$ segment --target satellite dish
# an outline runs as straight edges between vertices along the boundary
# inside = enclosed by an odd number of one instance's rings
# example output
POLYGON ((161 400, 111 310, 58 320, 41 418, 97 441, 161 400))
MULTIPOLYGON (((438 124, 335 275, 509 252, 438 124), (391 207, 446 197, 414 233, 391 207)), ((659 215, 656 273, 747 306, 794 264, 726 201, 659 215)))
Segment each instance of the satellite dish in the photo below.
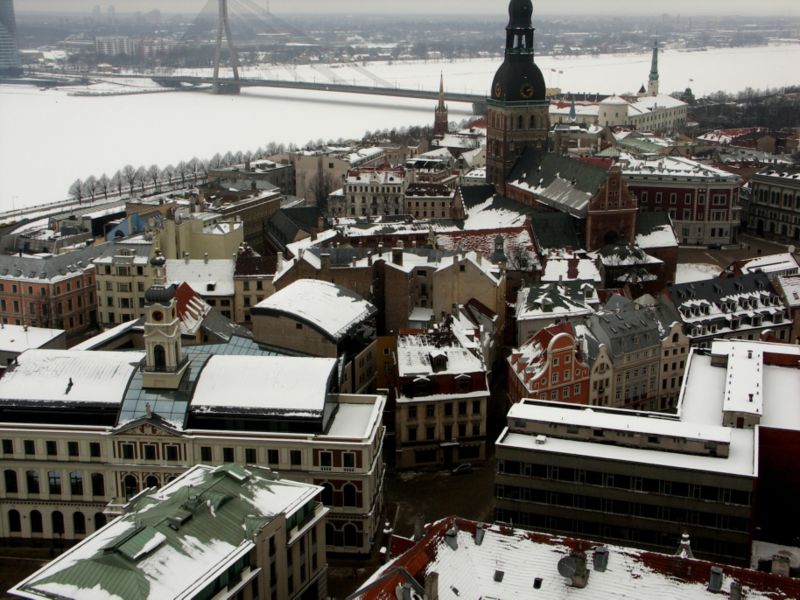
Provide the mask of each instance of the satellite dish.
POLYGON ((566 578, 572 578, 575 574, 577 570, 577 565, 575 560, 571 556, 567 556, 559 560, 557 567, 559 574, 566 578))

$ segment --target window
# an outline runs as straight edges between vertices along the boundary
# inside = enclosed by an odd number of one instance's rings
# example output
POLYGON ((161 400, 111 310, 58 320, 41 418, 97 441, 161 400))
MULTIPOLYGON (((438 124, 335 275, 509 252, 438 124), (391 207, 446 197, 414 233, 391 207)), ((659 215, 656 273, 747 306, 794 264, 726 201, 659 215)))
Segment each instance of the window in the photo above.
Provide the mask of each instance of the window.
POLYGON ((444 413, 445 417, 449 417, 453 415, 453 406, 451 402, 449 402, 444 404, 444 413))
POLYGON ((179 460, 178 455, 179 457, 178 447, 174 445, 169 445, 171 446, 166 446, 166 457, 168 461, 175 461, 179 460))
POLYGON ((290 464, 293 466, 300 466, 302 463, 302 456, 301 451, 297 450, 290 450, 290 464))
POLYGON ((320 466, 324 468, 328 468, 328 469, 332 467, 332 453, 328 451, 320 452, 320 466))
POLYGON ((32 470, 26 471, 26 482, 27 492, 30 494, 37 494, 40 492, 38 472, 32 470))
POLYGON ((34 455, 35 453, 35 444, 33 440, 24 440, 24 451, 25 455, 34 455))
POLYGON ((92 473, 90 479, 91 480, 92 496, 97 497, 101 497, 105 495, 104 476, 100 473, 92 473))
POLYGON ((466 425, 465 423, 462 423, 458 424, 458 432, 459 438, 467 437, 466 436, 466 425))
POLYGON ((47 456, 56 456, 57 454, 57 443, 54 441, 46 441, 46 450, 47 456))
POLYGON ((144 456, 145 460, 156 460, 156 446, 152 444, 148 444, 144 446, 144 456))
POLYGON ((415 406, 410 406, 408 409, 408 416, 409 420, 416 420, 417 418, 417 407, 415 406))
POLYGON ((357 506, 357 491, 355 485, 348 483, 343 486, 342 490, 343 496, 343 505, 349 507, 353 507, 357 506))
POLYGON ((474 400, 472 403, 472 414, 475 415, 479 415, 481 411, 481 401, 479 400, 474 400))
POLYGON ((345 469, 350 469, 355 468, 355 453, 349 452, 343 453, 343 465, 345 469))
POLYGON ((83 484, 82 475, 77 472, 71 472, 69 476, 70 478, 70 491, 73 496, 79 495, 83 495, 83 484))
POLYGON ((99 458, 101 455, 101 451, 100 444, 96 442, 91 442, 90 445, 90 457, 95 458, 99 458))
POLYGON ((5 470, 4 473, 5 493, 14 494, 18 493, 18 486, 17 473, 12 470, 5 470))
POLYGON ((48 483, 49 493, 52 495, 61 494, 61 473, 52 471, 48 473, 48 483))
POLYGON ((201 450, 201 461, 206 462, 212 462, 212 448, 207 446, 203 446, 200 450, 201 450))
POLYGON ((41 513, 37 510, 33 510, 30 514, 31 532, 41 534, 43 531, 43 526, 42 517, 41 513))
POLYGON ((275 465, 279 464, 279 451, 276 449, 268 449, 267 454, 267 462, 271 465, 275 465))
POLYGON ((426 439, 429 440, 433 440, 435 437, 435 427, 431 426, 427 426, 429 427, 426 427, 426 439))
POLYGON ((86 534, 86 523, 85 516, 80 512, 75 512, 73 515, 73 530, 75 534, 86 534))
POLYGON ((2 442, 2 447, 3 453, 7 455, 9 454, 13 454, 14 451, 13 446, 13 440, 9 439, 3 439, 2 442))
POLYGON ((427 405, 426 406, 426 417, 429 418, 433 418, 435 415, 435 405, 431 404, 427 405))
POLYGON ((410 442, 412 442, 416 441, 417 437, 417 428, 415 427, 409 427, 407 431, 407 437, 410 442))
POLYGON ((230 447, 223 447, 223 462, 228 463, 233 463, 235 460, 235 455, 234 448, 230 447))
POLYGON ((134 459, 134 445, 127 443, 122 445, 122 457, 125 459, 134 459))
POLYGON ((458 406, 459 410, 459 416, 466 416, 467 414, 467 405, 466 401, 460 401, 458 406))
POLYGON ((13 509, 8 512, 9 526, 9 531, 12 533, 21 533, 21 521, 20 514, 17 510, 13 509))
POLYGON ((245 462, 248 464, 257 464, 257 454, 256 449, 252 448, 245 448, 245 462))

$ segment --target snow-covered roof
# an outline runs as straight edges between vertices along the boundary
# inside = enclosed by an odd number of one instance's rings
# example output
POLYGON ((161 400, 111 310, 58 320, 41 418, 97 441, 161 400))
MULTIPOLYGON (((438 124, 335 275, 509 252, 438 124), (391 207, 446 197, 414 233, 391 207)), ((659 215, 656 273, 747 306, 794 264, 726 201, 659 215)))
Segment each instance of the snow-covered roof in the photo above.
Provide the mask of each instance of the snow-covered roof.
POLYGON ((256 316, 260 312, 281 314, 308 323, 323 332, 335 341, 340 340, 354 327, 362 323, 377 312, 376 307, 359 295, 341 286, 326 281, 302 279, 293 283, 259 303, 251 312, 256 316))
POLYGON ((334 438, 363 439, 369 438, 372 432, 379 428, 382 421, 385 398, 380 396, 381 401, 363 402, 364 396, 359 396, 349 401, 347 396, 339 396, 338 409, 333 416, 326 434, 325 439, 334 438))
POLYGON ((401 185, 405 184, 405 169, 401 167, 395 168, 355 169, 348 172, 346 182, 349 185, 369 186, 372 185, 401 185))
POLYGON ((177 259, 169 259, 166 265, 167 280, 176 284, 187 283, 195 292, 204 297, 225 297, 234 295, 234 275, 236 263, 234 259, 210 259, 206 261, 202 259, 193 260, 177 259))
POLYGON ((516 307, 516 317, 517 321, 544 319, 557 319, 567 317, 572 318, 594 314, 593 306, 599 305, 599 299, 595 286, 588 282, 570 281, 556 283, 545 283, 522 287, 518 293, 516 307))
POLYGON ((800 273, 800 267, 796 258, 790 253, 781 253, 753 258, 740 261, 737 264, 743 275, 747 274, 761 272, 768 274, 794 275, 800 273))
POLYGON ((101 347, 112 340, 126 334, 137 326, 141 326, 142 319, 134 319, 120 324, 92 337, 77 345, 71 347, 71 350, 94 350, 101 347))
POLYGON ((660 156, 655 159, 640 159, 628 154, 623 153, 620 157, 624 178, 636 181, 642 180, 686 181, 709 181, 729 183, 734 184, 740 181, 738 176, 729 172, 686 158, 677 156, 660 156))
POLYGON ((641 112, 652 111, 658 109, 670 109, 688 106, 681 100, 668 95, 660 94, 655 96, 647 95, 638 97, 630 103, 633 109, 641 112))
POLYGON ((525 600, 536 598, 551 600, 640 600, 644 598, 655 600, 712 600, 726 596, 733 580, 742 583, 745 598, 756 600, 796 597, 800 587, 796 579, 726 565, 722 567, 721 593, 709 590, 709 577, 713 563, 612 545, 517 529, 504 525, 486 525, 454 517, 449 517, 428 526, 421 540, 377 571, 349 600, 394 600, 401 596, 400 587, 405 584, 411 585, 411 599, 423 598, 424 584, 435 572, 438 577, 437 589, 440 600, 486 599, 525 600), (583 588, 575 587, 558 572, 558 562, 576 552, 583 552, 591 575, 583 588), (593 565, 596 552, 601 548, 608 552, 606 569, 599 569, 593 565))
POLYGON ((54 341, 57 338, 65 333, 63 329, 53 329, 5 324, 0 327, 0 352, 22 353, 30 349, 36 349, 54 341))
POLYGON ((677 265, 676 280, 676 284, 690 283, 700 281, 717 278, 722 271, 718 265, 705 263, 680 263, 677 265))
POLYGON ((577 258, 571 259, 551 258, 547 260, 541 280, 543 282, 552 282, 576 280, 589 281, 599 283, 603 280, 594 261, 589 259, 581 259, 577 258))
POLYGON ((425 334, 398 335, 397 344, 397 351, 398 369, 400 377, 427 377, 435 375, 454 375, 483 372, 483 365, 481 360, 454 339, 448 344, 442 343, 435 337, 431 337, 425 334), (431 357, 444 357, 444 367, 436 371, 431 361, 431 357))
MULTIPOLYGON (((29 598, 67 598, 120 600, 182 598, 196 597, 199 590, 205 589, 254 549, 256 535, 282 514, 288 519, 313 501, 323 488, 315 485, 284 480, 268 469, 255 466, 224 465, 217 467, 197 465, 159 490, 135 498, 125 509, 124 513, 14 587, 14 594, 29 598)), ((311 510, 311 519, 320 514, 311 510)))
POLYGON ((784 301, 790 308, 800 308, 800 276, 782 276, 778 278, 778 285, 782 292, 784 301))
POLYGON ((268 356, 212 356, 203 369, 197 382, 192 401, 193 410, 203 412, 226 412, 230 411, 283 416, 321 416, 330 384, 335 372, 336 358, 320 358, 268 356))
POLYGON ((142 352, 90 352, 70 350, 28 350, 17 357, 17 364, 10 366, 5 375, 0 381, 0 403, 6 404, 19 402, 43 407, 76 404, 120 404, 130 380, 144 356, 142 352))

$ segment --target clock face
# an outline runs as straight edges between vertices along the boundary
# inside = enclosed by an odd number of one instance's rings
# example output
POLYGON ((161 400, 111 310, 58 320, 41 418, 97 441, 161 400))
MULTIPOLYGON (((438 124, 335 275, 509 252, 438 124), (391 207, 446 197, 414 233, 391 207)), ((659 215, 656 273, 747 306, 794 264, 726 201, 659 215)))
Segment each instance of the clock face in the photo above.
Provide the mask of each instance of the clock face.
POLYGON ((152 314, 153 320, 157 322, 161 322, 163 320, 164 316, 162 312, 160 311, 154 311, 152 314))
POLYGON ((526 83, 521 86, 520 93, 522 97, 528 99, 532 98, 534 94, 534 88, 530 83, 526 83))
POLYGON ((501 97, 502 93, 502 86, 500 82, 497 82, 494 88, 494 94, 497 98, 501 97))

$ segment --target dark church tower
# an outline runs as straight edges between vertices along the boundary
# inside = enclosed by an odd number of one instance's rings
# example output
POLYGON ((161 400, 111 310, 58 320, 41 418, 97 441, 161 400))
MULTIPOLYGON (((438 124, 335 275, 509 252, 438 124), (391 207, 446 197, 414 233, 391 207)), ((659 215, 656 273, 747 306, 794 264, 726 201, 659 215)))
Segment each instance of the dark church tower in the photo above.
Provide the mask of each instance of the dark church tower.
POLYGON ((511 0, 509 7, 510 20, 507 29, 507 38, 504 62, 496 73, 488 101, 487 182, 495 185, 498 193, 505 193, 505 182, 519 157, 526 148, 539 148, 546 149, 549 129, 549 102, 546 97, 546 87, 542 73, 534 62, 532 15, 532 0, 511 0))
POLYGON ((435 111, 434 134, 435 137, 443 138, 448 132, 449 123, 448 118, 448 109, 445 103, 444 96, 443 74, 440 79, 439 101, 435 111))

